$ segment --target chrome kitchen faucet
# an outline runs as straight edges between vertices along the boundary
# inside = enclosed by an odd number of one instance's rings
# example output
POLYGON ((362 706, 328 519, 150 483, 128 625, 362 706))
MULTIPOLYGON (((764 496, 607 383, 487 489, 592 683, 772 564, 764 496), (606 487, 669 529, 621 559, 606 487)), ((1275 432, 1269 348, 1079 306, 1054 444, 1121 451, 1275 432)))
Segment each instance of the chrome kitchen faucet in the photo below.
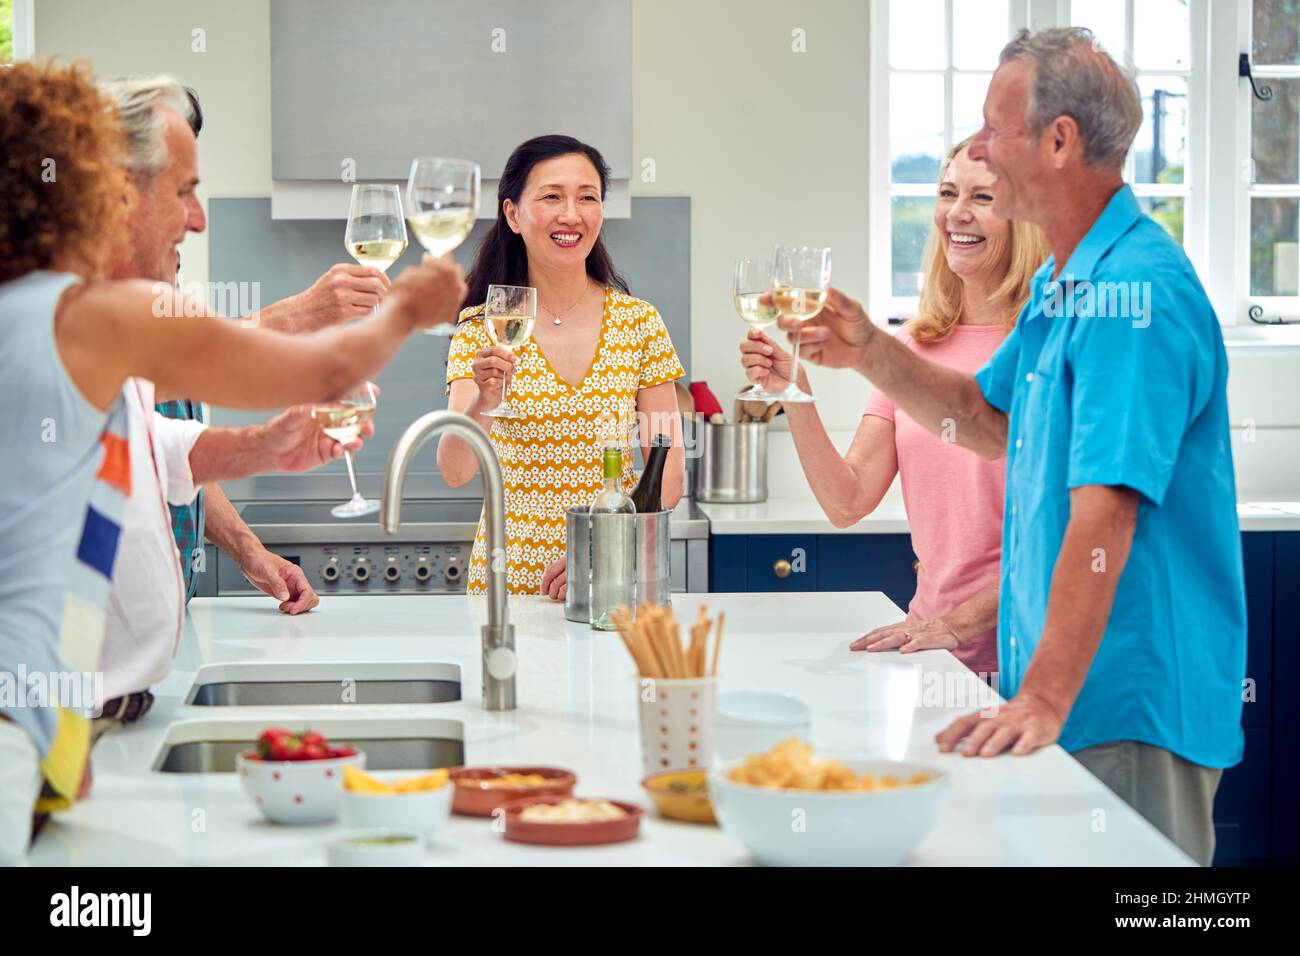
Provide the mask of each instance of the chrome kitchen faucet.
POLYGON ((473 420, 462 414, 443 410, 427 413, 408 426, 393 446, 388 459, 381 500, 380 521, 387 534, 395 534, 399 527, 403 484, 408 467, 424 443, 435 434, 446 431, 466 442, 474 452, 483 476, 484 492, 484 519, 487 550, 487 581, 488 623, 481 628, 482 651, 482 703, 486 710, 512 710, 516 708, 515 677, 517 662, 514 646, 514 628, 508 623, 503 478, 499 462, 486 434, 473 420))

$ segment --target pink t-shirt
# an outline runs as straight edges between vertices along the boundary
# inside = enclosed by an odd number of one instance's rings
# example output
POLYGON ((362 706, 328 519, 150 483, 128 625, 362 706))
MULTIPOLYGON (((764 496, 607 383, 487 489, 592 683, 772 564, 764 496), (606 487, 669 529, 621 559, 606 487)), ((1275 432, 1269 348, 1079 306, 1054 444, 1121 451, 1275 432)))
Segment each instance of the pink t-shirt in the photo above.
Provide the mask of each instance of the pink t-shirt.
MULTIPOLYGON (((908 619, 927 620, 942 616, 999 579, 1006 458, 988 460, 924 429, 877 389, 863 412, 894 422, 897 461, 914 550, 920 562, 916 592, 909 606, 908 619)), ((903 331, 897 336, 907 347, 930 361, 962 372, 975 373, 989 358, 1007 335, 1004 326, 958 325, 940 342, 922 345, 903 331)), ((996 628, 990 628, 954 651, 954 655, 975 673, 992 674, 997 671, 996 628)))

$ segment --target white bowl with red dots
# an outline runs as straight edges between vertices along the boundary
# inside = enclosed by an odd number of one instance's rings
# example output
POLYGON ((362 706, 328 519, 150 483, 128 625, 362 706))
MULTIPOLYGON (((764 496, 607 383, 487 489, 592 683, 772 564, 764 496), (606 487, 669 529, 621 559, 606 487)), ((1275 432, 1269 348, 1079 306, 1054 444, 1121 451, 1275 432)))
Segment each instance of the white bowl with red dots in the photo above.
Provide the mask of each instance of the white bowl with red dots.
POLYGON ((638 678, 639 716, 644 771, 647 775, 672 770, 707 769, 712 760, 717 677, 673 679, 638 678))
POLYGON ((330 822, 338 818, 343 796, 343 767, 350 765, 364 770, 365 754, 359 751, 351 755, 324 759, 285 761, 263 760, 254 749, 236 755, 236 769, 243 788, 260 812, 271 822, 289 824, 309 824, 330 822))

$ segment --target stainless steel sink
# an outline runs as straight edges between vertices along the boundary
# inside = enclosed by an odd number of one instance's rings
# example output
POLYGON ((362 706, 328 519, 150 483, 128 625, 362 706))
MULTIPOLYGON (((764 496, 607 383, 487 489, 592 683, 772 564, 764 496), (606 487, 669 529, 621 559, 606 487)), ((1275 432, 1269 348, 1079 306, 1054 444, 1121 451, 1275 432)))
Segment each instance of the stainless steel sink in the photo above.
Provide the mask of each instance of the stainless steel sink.
MULTIPOLYGON (((328 718, 306 722, 300 719, 284 720, 279 723, 291 730, 311 728, 325 734, 334 745, 355 747, 365 753, 367 770, 418 770, 465 764, 463 723, 447 719, 328 718)), ((234 773, 236 755, 250 748, 268 724, 267 720, 249 721, 196 721, 180 721, 171 726, 153 765, 153 770, 168 773, 234 773)))
POLYGON ((461 674, 458 665, 438 662, 400 661, 396 662, 240 663, 207 665, 198 671, 185 703, 198 706, 283 706, 355 704, 419 704, 461 700, 461 674))

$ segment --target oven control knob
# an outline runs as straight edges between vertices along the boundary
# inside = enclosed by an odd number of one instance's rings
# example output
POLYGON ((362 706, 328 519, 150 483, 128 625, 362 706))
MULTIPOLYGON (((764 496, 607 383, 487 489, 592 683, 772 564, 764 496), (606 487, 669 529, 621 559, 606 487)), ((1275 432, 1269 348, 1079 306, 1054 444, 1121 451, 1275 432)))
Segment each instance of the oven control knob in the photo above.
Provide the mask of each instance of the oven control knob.
POLYGON ((448 583, 454 583, 460 579, 462 573, 462 569, 456 557, 450 557, 444 572, 444 575, 448 583))
POLYGON ((331 556, 326 563, 322 571, 322 576, 325 582, 330 583, 336 582, 340 576, 340 564, 337 556, 331 556))
POLYGON ((417 581, 421 583, 427 582, 431 577, 433 572, 427 555, 418 555, 416 561, 414 575, 417 581))
POLYGON ((352 574, 354 580, 359 583, 363 583, 369 580, 371 572, 369 559, 363 556, 358 558, 354 564, 352 574))
POLYGON ((401 576, 401 570, 397 556, 391 555, 386 558, 384 570, 384 578, 389 582, 397 582, 401 576))

